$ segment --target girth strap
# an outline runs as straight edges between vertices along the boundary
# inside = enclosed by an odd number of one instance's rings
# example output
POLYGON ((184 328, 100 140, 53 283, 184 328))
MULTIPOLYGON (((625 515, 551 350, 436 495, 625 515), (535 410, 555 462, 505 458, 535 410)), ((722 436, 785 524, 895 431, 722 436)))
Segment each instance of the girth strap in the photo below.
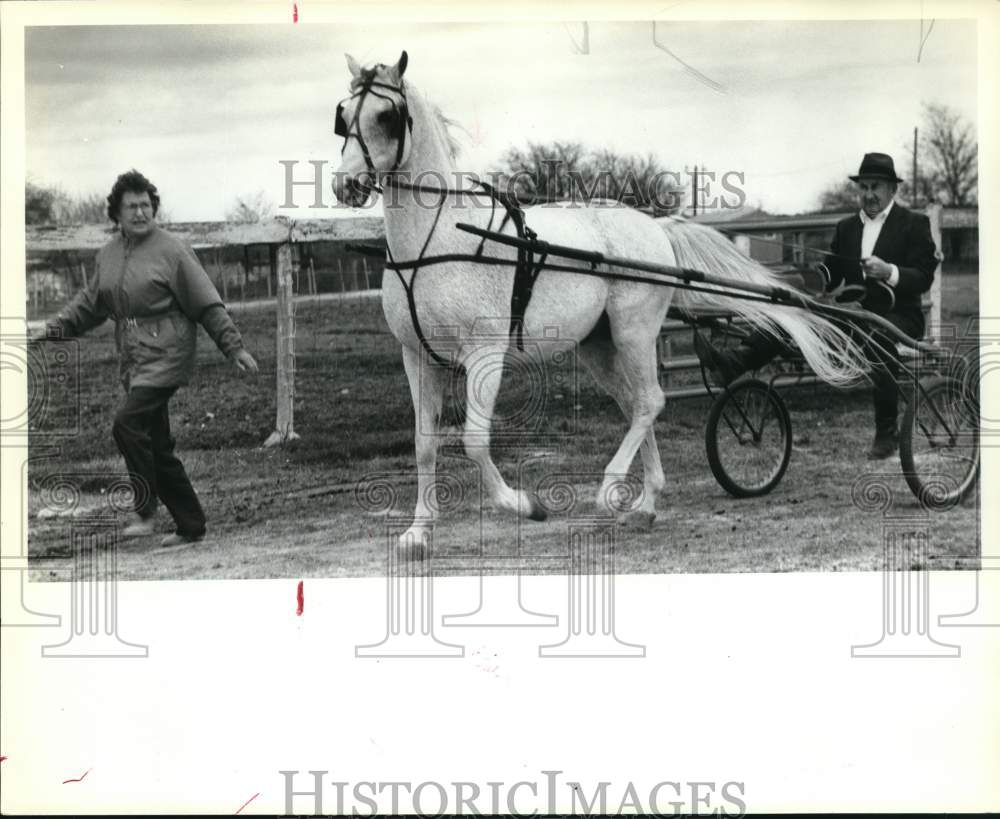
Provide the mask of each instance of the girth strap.
MULTIPOLYGON (((532 251, 529 247, 519 246, 517 250, 517 259, 511 297, 509 334, 513 336, 518 350, 524 351, 523 336, 524 316, 529 304, 536 279, 543 268, 546 256, 544 255, 535 263, 532 251)), ((499 193, 486 183, 480 183, 494 199, 502 204, 506 212, 498 232, 502 232, 508 221, 513 221, 519 239, 531 241, 537 238, 537 233, 526 225, 524 212, 519 203, 510 197, 499 193)))
MULTIPOLYGON (((524 350, 523 337, 524 317, 532 295, 534 285, 547 257, 543 255, 536 265, 531 249, 524 247, 518 247, 518 258, 515 271, 510 304, 511 317, 509 333, 514 335, 517 348, 520 352, 524 350)), ((519 238, 533 240, 537 238, 537 234, 525 225, 523 212, 519 207, 508 212, 514 222, 519 238)))

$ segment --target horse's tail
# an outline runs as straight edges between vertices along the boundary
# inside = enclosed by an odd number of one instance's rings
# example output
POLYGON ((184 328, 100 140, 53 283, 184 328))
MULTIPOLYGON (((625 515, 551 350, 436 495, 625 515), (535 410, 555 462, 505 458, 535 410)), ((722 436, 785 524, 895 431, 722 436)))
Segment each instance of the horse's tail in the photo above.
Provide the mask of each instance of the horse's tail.
MULTIPOLYGON (((753 327, 781 336, 783 331, 790 337, 816 375, 830 384, 845 385, 865 377, 868 367, 864 353, 841 329, 822 317, 805 309, 752 300, 739 296, 740 291, 712 285, 711 290, 733 292, 733 296, 676 288, 673 302, 680 308, 723 308, 743 319, 753 327)), ((728 238, 710 227, 683 219, 671 218, 659 222, 672 245, 678 265, 725 277, 734 281, 785 287, 786 283, 764 266, 742 254, 728 238)))

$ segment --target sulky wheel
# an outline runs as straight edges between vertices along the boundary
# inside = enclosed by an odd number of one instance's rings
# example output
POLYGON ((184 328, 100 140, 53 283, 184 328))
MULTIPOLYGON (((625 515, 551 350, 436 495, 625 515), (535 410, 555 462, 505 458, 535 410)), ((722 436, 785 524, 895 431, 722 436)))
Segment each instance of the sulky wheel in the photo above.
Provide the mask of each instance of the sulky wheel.
POLYGON ((789 463, 792 445, 791 422, 785 403, 774 389, 760 380, 749 379, 736 382, 718 396, 711 408, 706 425, 706 445, 709 464, 719 484, 732 496, 741 498, 765 495, 779 483, 789 463))
POLYGON ((979 396, 975 385, 966 380, 950 376, 933 375, 923 378, 915 388, 903 417, 900 439, 900 457, 905 479, 923 507, 935 510, 948 509, 962 500, 975 485, 979 470, 979 396))

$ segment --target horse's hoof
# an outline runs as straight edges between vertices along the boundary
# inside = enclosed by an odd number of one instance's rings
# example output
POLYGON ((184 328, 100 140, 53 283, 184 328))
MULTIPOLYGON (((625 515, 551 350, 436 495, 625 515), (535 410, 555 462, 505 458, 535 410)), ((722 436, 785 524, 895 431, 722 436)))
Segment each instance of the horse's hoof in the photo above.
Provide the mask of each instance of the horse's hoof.
POLYGON ((633 511, 619 517, 619 521, 623 527, 629 530, 641 532, 651 532, 656 517, 655 513, 643 511, 633 511))
POLYGON ((546 520, 549 515, 537 497, 532 495, 530 496, 531 506, 531 510, 527 516, 529 520, 541 522, 546 520))

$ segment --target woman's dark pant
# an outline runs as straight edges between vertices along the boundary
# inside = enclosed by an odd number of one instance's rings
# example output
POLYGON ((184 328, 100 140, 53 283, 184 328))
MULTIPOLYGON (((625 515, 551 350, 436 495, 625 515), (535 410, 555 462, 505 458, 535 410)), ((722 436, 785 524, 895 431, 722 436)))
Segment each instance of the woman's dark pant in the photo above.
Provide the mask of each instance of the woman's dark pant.
POLYGON ((204 512, 182 464, 174 453, 175 440, 170 433, 168 402, 178 387, 132 387, 115 417, 112 430, 115 441, 126 462, 136 499, 136 511, 142 518, 155 514, 158 499, 164 503, 175 521, 178 533, 188 537, 199 537, 205 533, 206 524, 204 512))

